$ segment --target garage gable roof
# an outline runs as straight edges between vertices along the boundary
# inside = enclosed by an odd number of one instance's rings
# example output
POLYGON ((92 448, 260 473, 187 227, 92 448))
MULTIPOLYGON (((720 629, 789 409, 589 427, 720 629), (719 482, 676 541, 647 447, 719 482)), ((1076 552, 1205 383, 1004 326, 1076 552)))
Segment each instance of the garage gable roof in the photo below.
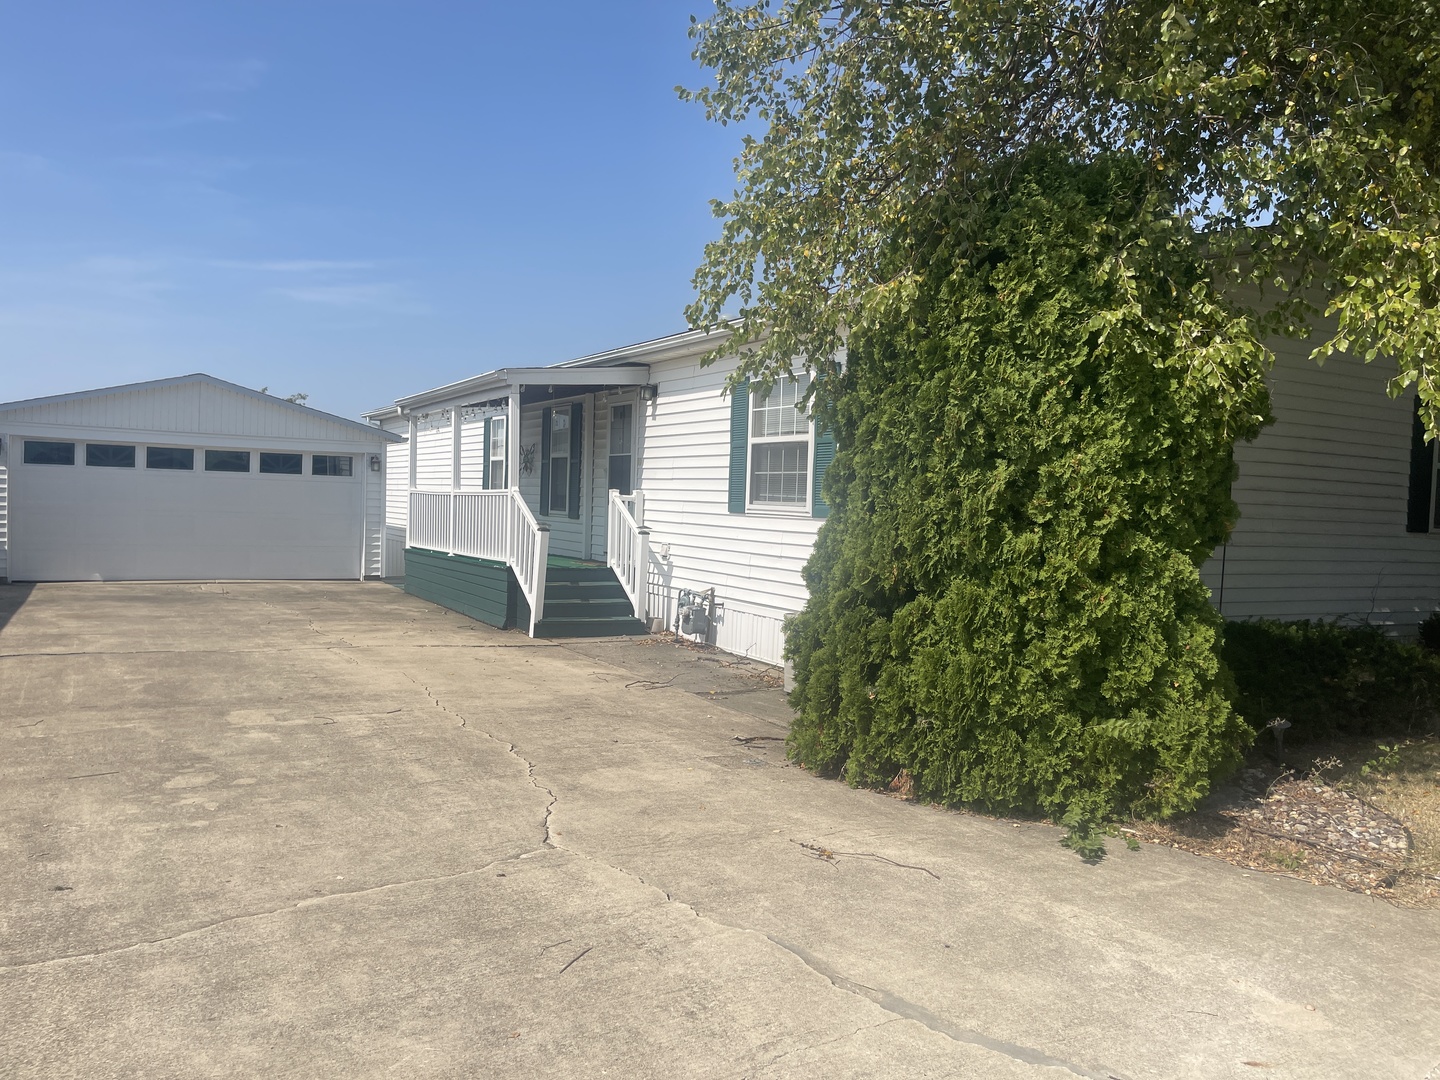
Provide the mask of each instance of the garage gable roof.
POLYGON ((395 442, 400 438, 372 425, 318 410, 202 373, 195 373, 177 377, 106 387, 66 394, 0 403, 0 419, 24 420, 62 425, 168 431, 191 434, 256 435, 323 437, 327 427, 341 427, 352 439, 359 435, 395 442), (253 411, 258 405, 281 423, 261 425, 268 430, 247 430, 245 410, 225 409, 221 403, 227 395, 236 395, 253 411), (126 408, 116 399, 126 395, 134 395, 126 408))

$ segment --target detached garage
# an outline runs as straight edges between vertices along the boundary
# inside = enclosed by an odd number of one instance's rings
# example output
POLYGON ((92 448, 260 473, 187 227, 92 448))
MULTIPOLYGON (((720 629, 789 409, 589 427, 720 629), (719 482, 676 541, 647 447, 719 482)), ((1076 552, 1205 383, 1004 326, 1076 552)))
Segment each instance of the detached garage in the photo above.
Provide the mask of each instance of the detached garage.
POLYGON ((200 373, 176 378, 0 404, 0 581, 350 579, 384 575, 383 517, 385 446, 398 438, 366 424, 314 410, 200 373))

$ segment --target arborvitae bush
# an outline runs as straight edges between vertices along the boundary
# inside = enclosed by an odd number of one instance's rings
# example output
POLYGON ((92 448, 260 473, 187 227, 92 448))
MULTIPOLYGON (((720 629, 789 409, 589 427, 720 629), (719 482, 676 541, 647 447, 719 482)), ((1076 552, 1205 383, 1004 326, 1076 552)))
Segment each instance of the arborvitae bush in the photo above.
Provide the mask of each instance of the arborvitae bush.
POLYGON ((1155 212, 1141 167, 1125 159, 1078 166, 1050 153, 1017 163, 1007 196, 975 194, 934 217, 919 286, 851 335, 846 370, 830 391, 839 450, 825 482, 832 511, 805 572, 812 599, 787 634, 796 675, 790 755, 808 767, 858 785, 883 786, 908 769, 917 796, 945 803, 1043 812, 1072 825, 1072 843, 1093 847, 1093 824, 1122 810, 1163 816, 1193 806, 1217 775, 1233 767, 1253 735, 1227 703, 1227 677, 1216 653, 1221 625, 1197 571, 1237 516, 1229 494, 1234 439, 1255 435, 1267 410, 1259 348, 1245 326, 1229 319, 1192 240, 1155 212))

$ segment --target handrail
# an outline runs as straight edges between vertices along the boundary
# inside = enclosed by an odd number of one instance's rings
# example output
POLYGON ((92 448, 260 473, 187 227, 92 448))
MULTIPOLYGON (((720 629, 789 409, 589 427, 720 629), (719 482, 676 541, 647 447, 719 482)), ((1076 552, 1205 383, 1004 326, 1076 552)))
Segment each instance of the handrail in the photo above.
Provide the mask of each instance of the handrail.
POLYGON ((634 506, 643 516, 643 495, 625 496, 615 489, 610 489, 607 519, 607 564, 615 574, 632 604, 635 617, 643 623, 646 619, 649 582, 649 528, 638 522, 630 507, 634 506))
POLYGON ((429 491, 415 488, 410 490, 406 538, 407 546, 507 563, 514 574, 531 612, 528 633, 532 638, 543 614, 550 527, 537 523, 517 488, 473 491, 429 491))

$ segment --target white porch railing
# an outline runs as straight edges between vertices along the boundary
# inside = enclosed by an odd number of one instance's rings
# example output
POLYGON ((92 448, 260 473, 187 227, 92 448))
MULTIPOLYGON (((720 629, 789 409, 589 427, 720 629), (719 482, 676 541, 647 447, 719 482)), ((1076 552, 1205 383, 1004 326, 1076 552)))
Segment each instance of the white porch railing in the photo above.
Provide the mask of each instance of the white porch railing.
POLYGON ((538 524, 516 488, 505 490, 467 491, 410 491, 407 546, 507 563, 513 572, 530 609, 530 637, 543 614, 550 527, 538 524))
POLYGON ((649 558, 649 530, 644 524, 644 508, 643 493, 637 491, 629 497, 612 488, 609 492, 606 553, 608 565, 618 578, 633 606, 635 617, 644 623, 647 613, 649 558))

